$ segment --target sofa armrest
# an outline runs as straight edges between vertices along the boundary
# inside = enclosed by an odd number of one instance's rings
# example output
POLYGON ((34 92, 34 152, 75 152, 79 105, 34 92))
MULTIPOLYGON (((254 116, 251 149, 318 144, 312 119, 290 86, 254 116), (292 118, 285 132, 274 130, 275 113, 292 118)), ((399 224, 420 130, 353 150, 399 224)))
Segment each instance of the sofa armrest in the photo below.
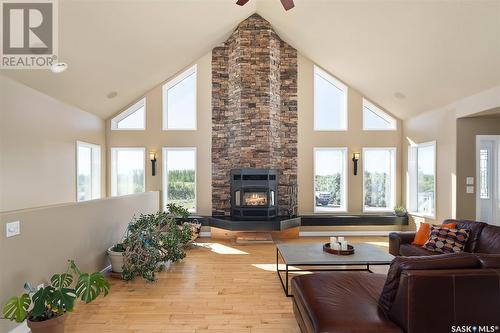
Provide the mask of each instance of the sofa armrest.
POLYGON ((408 231, 410 232, 393 232, 389 234, 389 251, 392 255, 397 256, 401 255, 400 254, 400 245, 405 244, 411 243, 414 240, 416 232, 412 231, 408 231))

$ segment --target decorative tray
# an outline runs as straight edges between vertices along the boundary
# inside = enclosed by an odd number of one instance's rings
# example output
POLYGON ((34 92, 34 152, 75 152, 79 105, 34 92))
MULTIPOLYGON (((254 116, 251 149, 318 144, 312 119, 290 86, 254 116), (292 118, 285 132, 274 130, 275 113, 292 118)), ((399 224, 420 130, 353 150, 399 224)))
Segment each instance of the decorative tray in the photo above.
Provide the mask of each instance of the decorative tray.
POLYGON ((323 251, 333 254, 338 255, 351 255, 355 253, 354 248, 352 245, 348 245, 348 249, 346 250, 335 250, 330 247, 330 243, 327 243, 323 245, 323 251))

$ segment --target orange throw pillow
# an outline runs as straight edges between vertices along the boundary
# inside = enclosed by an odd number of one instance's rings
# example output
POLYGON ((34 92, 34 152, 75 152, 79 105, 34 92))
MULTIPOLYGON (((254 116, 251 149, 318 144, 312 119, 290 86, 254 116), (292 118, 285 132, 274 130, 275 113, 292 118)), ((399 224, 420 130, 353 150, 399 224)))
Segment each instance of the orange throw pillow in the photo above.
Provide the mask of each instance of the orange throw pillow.
MULTIPOLYGON (((417 232, 415 236, 414 241, 410 244, 415 245, 423 246, 428 239, 429 239, 430 233, 430 224, 428 223, 421 223, 420 227, 417 232)), ((442 224, 441 227, 448 228, 456 228, 456 224, 454 223, 450 223, 448 224, 442 224)))

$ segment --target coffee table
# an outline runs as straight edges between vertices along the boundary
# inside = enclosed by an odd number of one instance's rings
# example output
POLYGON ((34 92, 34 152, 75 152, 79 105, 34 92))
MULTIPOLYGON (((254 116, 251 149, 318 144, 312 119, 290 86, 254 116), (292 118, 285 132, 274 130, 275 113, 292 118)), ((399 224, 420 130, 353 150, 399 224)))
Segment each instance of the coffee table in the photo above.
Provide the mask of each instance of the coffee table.
POLYGON ((365 271, 372 272, 369 266, 378 265, 389 265, 395 257, 374 245, 366 243, 359 243, 353 244, 356 253, 349 255, 337 255, 328 253, 323 251, 323 243, 283 243, 276 246, 276 270, 286 296, 290 297, 294 295, 289 294, 289 272, 306 271, 365 271), (285 265, 285 270, 279 268, 280 258, 285 265), (299 269, 301 267, 322 267, 320 268, 308 268, 303 270, 299 269), (365 266, 360 268, 351 268, 351 266, 365 266), (282 272, 285 272, 285 282, 282 277, 282 272))

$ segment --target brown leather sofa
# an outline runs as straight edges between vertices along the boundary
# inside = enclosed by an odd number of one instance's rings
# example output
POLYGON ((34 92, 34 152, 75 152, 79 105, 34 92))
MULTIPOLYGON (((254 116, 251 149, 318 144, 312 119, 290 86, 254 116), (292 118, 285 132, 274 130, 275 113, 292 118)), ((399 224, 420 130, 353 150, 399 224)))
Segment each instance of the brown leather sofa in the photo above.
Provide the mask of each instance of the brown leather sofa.
MULTIPOLYGON (((442 223, 456 223, 458 228, 463 228, 471 230, 470 235, 465 247, 465 252, 476 253, 483 253, 500 254, 500 227, 481 222, 466 220, 458 220, 448 219, 442 223)), ((429 251, 420 246, 411 244, 415 236, 416 232, 394 232, 389 234, 389 252, 395 256, 416 256, 435 255, 440 254, 437 252, 429 251)))
POLYGON ((500 255, 479 255, 467 253, 417 257, 396 257, 387 275, 362 272, 332 272, 297 276, 292 279, 293 309, 302 333, 368 333, 372 332, 381 333, 403 332, 410 333, 429 333, 452 332, 452 325, 468 326, 477 325, 500 326, 500 255))

